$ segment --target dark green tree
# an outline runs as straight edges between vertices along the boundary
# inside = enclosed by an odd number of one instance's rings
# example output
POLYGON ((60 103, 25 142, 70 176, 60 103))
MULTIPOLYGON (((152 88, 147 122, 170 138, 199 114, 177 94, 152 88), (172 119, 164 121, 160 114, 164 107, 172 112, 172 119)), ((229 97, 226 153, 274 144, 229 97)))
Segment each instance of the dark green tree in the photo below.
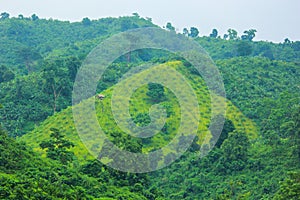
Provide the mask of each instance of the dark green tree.
POLYGON ((33 21, 36 21, 40 18, 35 14, 34 13, 31 17, 32 22, 33 21))
POLYGON ((224 141, 221 147, 222 153, 222 157, 221 161, 223 164, 225 168, 231 171, 239 171, 243 169, 246 165, 248 157, 248 150, 250 146, 250 143, 248 138, 244 132, 237 131, 233 131, 233 132, 229 134, 228 138, 224 141))
POLYGON ((290 44, 292 42, 287 38, 284 39, 284 44, 290 44))
POLYGON ((133 121, 139 126, 144 126, 148 125, 151 121, 151 120, 148 114, 146 113, 139 113, 134 119, 133 121))
POLYGON ((5 66, 3 65, 1 65, 0 68, 0 83, 10 81, 10 80, 14 79, 15 75, 14 73, 5 66))
POLYGON ((54 113, 62 108, 61 102, 62 104, 61 100, 63 100, 63 97, 70 97, 72 88, 72 86, 70 78, 74 78, 77 71, 78 65, 76 61, 71 58, 66 60, 64 59, 60 59, 48 61, 45 62, 45 66, 43 70, 42 77, 44 78, 43 91, 50 95, 52 98, 49 102, 53 109, 53 113, 54 113))
POLYGON ((251 55, 252 51, 252 47, 251 44, 247 41, 240 41, 237 45, 237 52, 238 56, 247 56, 251 55))
POLYGON ((199 33, 199 31, 196 27, 192 27, 190 28, 190 32, 189 36, 193 38, 194 38, 198 37, 199 33))
POLYGON ((24 16, 21 14, 19 14, 18 17, 18 19, 24 19, 24 16))
POLYGON ((169 21, 166 25, 166 29, 170 31, 175 31, 175 27, 173 26, 172 25, 169 21))
POLYGON ((234 40, 238 39, 237 33, 238 34, 236 30, 232 29, 228 29, 228 35, 230 40, 234 40))
POLYGON ((4 12, 0 14, 1 18, 0 17, 1 20, 8 19, 10 15, 8 14, 10 13, 4 12))
POLYGON ((42 149, 46 149, 47 155, 48 158, 52 158, 51 159, 60 161, 63 164, 67 164, 72 161, 73 161, 74 157, 74 153, 68 150, 73 147, 74 147, 74 144, 71 142, 65 139, 64 140, 64 135, 61 134, 59 130, 55 128, 52 128, 50 129, 52 132, 50 136, 50 140, 42 142, 40 145, 40 146, 42 149))
POLYGON ((65 62, 66 67, 68 68, 68 72, 70 80, 74 81, 76 77, 77 73, 78 70, 81 64, 81 62, 78 58, 74 57, 69 57, 71 58, 67 58, 65 62))
POLYGON ((221 133, 216 144, 214 145, 217 147, 221 147, 221 146, 223 143, 228 137, 229 133, 233 132, 235 129, 235 128, 231 120, 225 119, 225 122, 221 133))
POLYGON ((295 105, 291 110, 290 108, 290 114, 289 119, 280 126, 281 131, 284 132, 284 135, 288 136, 290 140, 290 144, 293 149, 293 153, 300 163, 300 106, 295 105))
POLYGON ((187 28, 184 28, 183 31, 183 35, 188 36, 189 36, 189 32, 187 28))
POLYGON ((18 49, 17 52, 20 62, 24 63, 24 64, 26 67, 28 74, 34 71, 35 70, 34 68, 35 62, 41 59, 42 57, 38 52, 30 47, 25 47, 18 49))
POLYGON ((228 40, 226 39, 230 36, 228 34, 224 34, 223 37, 224 40, 228 40))
POLYGON ((297 172, 291 172, 289 173, 289 177, 284 180, 284 181, 280 183, 280 188, 278 192, 276 194, 274 198, 276 200, 288 200, 286 199, 293 200, 298 200, 300 196, 300 171, 295 171, 297 172))
POLYGON ((139 14, 135 12, 136 13, 132 13, 133 16, 137 18, 140 18, 140 15, 139 14))
POLYGON ((254 29, 249 29, 251 30, 244 31, 244 35, 241 36, 242 41, 243 40, 252 41, 254 39, 255 35, 255 33, 258 31, 254 29))
POLYGON ((131 29, 138 28, 137 24, 135 23, 134 22, 134 21, 129 18, 125 18, 121 19, 121 24, 120 22, 121 27, 121 31, 125 31, 131 29))
POLYGON ((210 37, 215 38, 217 38, 218 34, 218 33, 217 29, 213 29, 211 35, 210 33, 210 37))
POLYGON ((164 88, 162 85, 154 83, 149 83, 148 86, 148 90, 147 95, 150 97, 151 101, 155 102, 155 103, 163 101, 165 99, 164 88))
POLYGON ((91 20, 87 17, 82 19, 82 24, 85 26, 87 26, 91 25, 91 20))
POLYGON ((269 58, 271 60, 275 59, 274 58, 274 56, 271 46, 266 44, 267 45, 262 45, 262 46, 259 51, 260 51, 262 56, 269 58))

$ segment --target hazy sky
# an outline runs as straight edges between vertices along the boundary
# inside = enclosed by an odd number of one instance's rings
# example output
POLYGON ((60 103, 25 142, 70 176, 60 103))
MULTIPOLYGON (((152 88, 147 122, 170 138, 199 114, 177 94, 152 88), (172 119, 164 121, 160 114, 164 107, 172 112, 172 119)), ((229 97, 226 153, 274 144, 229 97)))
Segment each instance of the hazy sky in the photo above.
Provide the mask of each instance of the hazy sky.
POLYGON ((143 17, 148 17, 152 18, 154 23, 163 26, 170 21, 180 33, 184 27, 189 27, 194 26, 198 28, 201 35, 208 35, 214 27, 223 35, 229 28, 237 29, 240 36, 243 31, 253 28, 258 30, 256 40, 266 40, 270 41, 281 42, 286 38, 293 40, 300 40, 300 0, 167 0, 71 0, 0 0, 0 12, 7 12, 14 16, 21 14, 25 16, 31 16, 34 12, 41 18, 49 18, 66 20, 71 21, 80 21, 85 17, 92 19, 97 19, 109 16, 115 17, 129 15, 135 12, 139 13, 143 17))

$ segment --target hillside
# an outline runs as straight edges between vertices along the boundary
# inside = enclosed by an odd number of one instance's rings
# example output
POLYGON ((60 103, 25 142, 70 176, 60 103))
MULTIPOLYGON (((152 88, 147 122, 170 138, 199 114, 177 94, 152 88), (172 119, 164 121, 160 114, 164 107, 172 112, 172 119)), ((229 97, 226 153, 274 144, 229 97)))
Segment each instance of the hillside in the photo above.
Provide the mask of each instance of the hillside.
MULTIPOLYGON (((147 199, 147 197, 156 196, 150 192, 142 189, 135 189, 139 186, 148 182, 147 177, 139 177, 139 179, 129 175, 121 174, 127 177, 128 183, 121 182, 119 179, 120 174, 113 173, 108 170, 99 180, 99 176, 92 177, 91 172, 96 173, 97 168, 92 162, 85 165, 80 166, 75 162, 71 165, 67 165, 54 161, 50 159, 41 157, 23 144, 18 143, 13 139, 8 137, 4 131, 0 128, 0 139, 1 143, 0 148, 0 198, 5 199, 89 199, 110 200, 115 198, 136 199, 147 199), (103 180, 111 180, 108 182, 103 180)), ((101 171, 104 170, 104 166, 97 164, 101 171)))
MULTIPOLYGON (((72 92, 76 75, 89 52, 103 40, 117 33, 136 28, 147 27, 157 27, 150 18, 144 19, 135 14, 131 17, 107 18, 96 20, 85 18, 80 22, 73 22, 41 19, 37 16, 12 18, 0 18, 0 120, 1 124, 0 135, 0 199, 170 199, 265 199, 298 200, 300 196, 300 87, 299 83, 300 71, 300 42, 287 40, 283 43, 275 43, 263 41, 255 41, 239 37, 222 39, 216 35, 204 36, 192 36, 182 33, 178 34, 198 43, 209 53, 222 75, 227 99, 209 93, 207 86, 203 79, 191 64, 178 55, 161 50, 151 49, 140 49, 119 57, 108 67, 97 87, 96 93, 106 95, 102 101, 95 97, 83 101, 72 108, 72 92), (137 168, 159 169, 148 173, 138 173, 122 172, 108 166, 119 158, 106 144, 108 140, 121 149, 135 153, 151 153, 162 148, 160 159, 142 166, 134 164, 132 171, 137 168), (151 125, 151 118, 158 115, 157 122, 166 121, 162 128, 158 122, 159 132, 153 136, 145 138, 131 136, 119 126, 111 107, 113 102, 124 102, 124 98, 130 102, 127 107, 120 104, 114 111, 122 110, 120 117, 131 118, 138 128, 151 125), (161 79, 170 80, 175 91, 156 83, 145 84, 138 88, 128 98, 129 91, 125 91, 113 101, 114 91, 120 89, 118 81, 127 86, 141 83, 144 76, 156 75, 152 69, 158 71, 161 79), (180 158, 170 165, 160 169, 167 163, 178 155, 177 149, 167 147, 171 140, 184 145, 192 128, 186 125, 181 132, 181 118, 186 119, 188 125, 197 123, 197 134, 191 145, 180 158), (198 149, 206 150, 213 146, 211 131, 208 127, 211 122, 222 121, 224 116, 225 120, 221 135, 211 151, 203 158, 198 149), (87 120, 95 116, 84 106, 95 101, 96 120, 101 126, 105 135, 96 135, 99 126, 87 120), (122 79, 123 75, 140 66, 149 64, 154 66, 130 78, 122 79), (188 84, 195 93, 197 108, 189 100, 192 96, 182 89, 183 84, 188 84), (187 81, 172 82, 172 72, 187 81), (189 109, 183 110, 179 97, 183 97, 189 109), (226 117, 219 108, 222 103, 226 103, 226 117), (108 152, 115 157, 101 156, 108 152), (128 108, 128 115, 122 114, 128 108), (79 114, 75 119, 74 110, 79 114), (102 163, 96 160, 99 155, 102 163), (158 108, 162 108, 162 116, 158 108), (78 128, 78 123, 83 126, 78 128)), ((121 160, 125 166, 133 166, 130 159, 121 160)), ((171 26, 167 26, 164 31, 174 31, 171 26)))
MULTIPOLYGON (((81 142, 75 127, 72 112, 72 106, 61 112, 54 115, 46 120, 38 127, 31 132, 23 136, 20 140, 25 142, 37 151, 41 151, 38 144, 49 139, 51 128, 56 128, 66 134, 67 139, 75 143, 74 152, 78 159, 83 160, 87 158, 91 159, 92 158, 88 153, 82 142, 81 142)), ((180 108, 173 93, 165 89, 165 93, 166 99, 162 102, 160 102, 170 114, 166 121, 166 129, 149 139, 142 141, 143 152, 150 152, 153 148, 157 149, 164 146, 177 134, 180 115, 180 108)), ((210 134, 208 127, 212 113, 210 113, 210 97, 203 81, 198 75, 189 76, 190 85, 191 84, 197 95, 200 107, 200 119, 201 123, 198 128, 198 135, 199 141, 196 142, 200 145, 205 142, 205 138, 211 138, 206 134, 210 134)), ((109 134, 111 140, 115 140, 116 134, 125 138, 125 134, 116 124, 110 108, 111 104, 112 89, 108 89, 102 93, 107 97, 102 102, 96 101, 96 108, 98 120, 104 132, 109 134)), ((150 97, 146 95, 149 89, 145 86, 135 92, 131 100, 131 114, 134 121, 143 125, 147 119, 148 111, 153 103, 150 97)), ((253 139, 257 137, 257 130, 255 124, 241 113, 232 103, 228 101, 226 111, 226 119, 231 121, 236 130, 245 132, 249 138, 253 139)), ((162 68, 165 66, 171 66, 176 69, 183 71, 188 71, 181 62, 170 62, 165 64, 159 65, 155 68, 162 68)), ((92 133, 96 127, 91 127, 87 126, 87 133, 92 133)), ((97 140, 88 146, 104 143, 101 140, 97 141, 97 140)), ((88 113, 82 113, 82 117, 88 116, 88 113)), ((123 149, 127 144, 123 144, 123 149)), ((145 74, 141 74, 141 76, 146 76, 145 74)), ((151 71, 145 73, 151 73, 151 71)))
POLYGON ((54 113, 71 105, 71 96, 72 86, 77 70, 80 66, 82 61, 86 56, 99 42, 113 34, 130 29, 156 26, 148 20, 135 16, 131 17, 109 18, 95 20, 90 20, 86 19, 81 22, 76 22, 72 23, 65 21, 25 18, 13 18, 0 20, 0 57, 0 82, 1 86, 0 95, 1 102, 4 106, 4 109, 0 111, 1 115, 0 121, 12 137, 20 136, 30 131, 41 122, 54 113), (63 91, 57 100, 54 96, 54 93, 59 90, 63 91), (56 84, 55 88, 52 87, 56 84))

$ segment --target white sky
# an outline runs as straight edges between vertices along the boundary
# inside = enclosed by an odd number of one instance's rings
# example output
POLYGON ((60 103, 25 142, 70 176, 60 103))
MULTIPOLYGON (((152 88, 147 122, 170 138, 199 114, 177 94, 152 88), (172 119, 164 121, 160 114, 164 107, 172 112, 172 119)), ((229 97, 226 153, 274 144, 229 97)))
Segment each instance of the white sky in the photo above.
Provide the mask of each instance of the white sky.
POLYGON ((163 26, 170 21, 180 33, 184 27, 189 27, 194 26, 198 28, 201 35, 208 35, 214 27, 222 35, 230 28, 237 30, 240 36, 243 31, 253 28, 258 30, 255 40, 265 40, 277 42, 282 42, 286 38, 293 40, 300 40, 300 0, 167 0, 72 0, 0 0, 0 13, 7 12, 12 16, 17 16, 22 13, 25 16, 31 16, 34 12, 41 18, 49 18, 73 21, 80 21, 85 17, 92 19, 97 19, 109 16, 115 17, 129 15, 135 12, 139 13, 139 16, 152 18, 154 23, 163 26))

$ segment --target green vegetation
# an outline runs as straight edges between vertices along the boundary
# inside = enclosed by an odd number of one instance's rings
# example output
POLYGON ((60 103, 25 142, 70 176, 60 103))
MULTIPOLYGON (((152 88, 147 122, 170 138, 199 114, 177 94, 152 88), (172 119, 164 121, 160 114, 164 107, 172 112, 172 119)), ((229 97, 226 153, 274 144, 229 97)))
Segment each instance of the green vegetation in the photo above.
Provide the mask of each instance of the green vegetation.
MULTIPOLYGON (((86 56, 97 44, 113 34, 140 27, 156 27, 149 19, 143 19, 136 13, 131 17, 108 18, 96 20, 85 18, 80 22, 69 23, 51 19, 41 19, 35 14, 29 17, 20 16, 11 19, 9 13, 1 13, 0 18, 0 119, 1 123, 0 136, 0 199, 179 199, 300 199, 300 193, 300 105, 300 88, 299 83, 300 71, 300 42, 287 40, 278 44, 261 41, 254 41, 256 29, 245 30, 241 36, 232 28, 221 38, 217 29, 213 29, 209 36, 199 36, 198 27, 184 28, 183 34, 193 40, 197 41, 211 56, 222 74, 226 91, 227 100, 212 94, 219 102, 226 102, 226 112, 224 128, 214 148, 207 156, 200 158, 198 150, 200 146, 209 145, 211 132, 208 127, 211 121, 217 121, 224 117, 218 113, 211 114, 211 105, 210 94, 204 81, 189 63, 176 55, 158 50, 143 49, 132 52, 117 59, 107 70, 98 85, 97 92, 106 95, 102 101, 96 99, 96 113, 98 121, 110 141, 122 149, 137 153, 151 152, 167 145, 176 135, 179 127, 181 110, 176 95, 169 89, 159 84, 151 83, 138 88, 130 98, 129 112, 132 119, 138 126, 147 126, 150 122, 149 109, 156 104, 160 104, 166 111, 166 122, 159 133, 149 138, 136 138, 128 135, 117 126, 111 110, 112 93, 119 79, 131 69, 142 64, 152 63, 157 70, 169 67, 183 75, 194 91, 199 104, 200 118, 197 135, 188 151, 168 167, 146 174, 137 174, 121 172, 108 167, 95 159, 81 141, 74 124, 71 103, 73 85, 77 72, 86 56)), ((91 140, 89 144, 101 153, 103 140, 91 140)), ((173 156, 171 148, 163 151, 165 161, 173 156)), ((87 123, 85 129, 87 135, 97 128, 87 123)), ((165 29, 173 32, 177 30, 168 22, 165 29)), ((169 78, 168 74, 162 73, 161 78, 169 78)), ((142 73, 151 74, 151 68, 142 73)), ((90 116, 83 111, 82 116, 90 116)), ((80 107, 84 102, 75 106, 80 107)))
POLYGON ((16 142, 14 139, 8 137, 6 133, 1 128, 0 133, 0 139, 1 143, 0 148, 0 198, 3 199, 88 199, 129 199, 146 199, 150 197, 153 199, 159 196, 159 192, 155 190, 150 191, 145 189, 148 182, 148 176, 139 175, 134 175, 113 171, 107 168, 98 161, 89 162, 84 165, 79 165, 75 160, 71 163, 57 162, 56 157, 48 156, 55 159, 51 160, 47 158, 42 158, 27 147, 25 144, 16 142))
MULTIPOLYGON (((162 104, 167 110, 169 114, 164 127, 160 133, 150 138, 144 139, 141 141, 128 137, 117 125, 111 110, 111 95, 112 89, 102 92, 106 96, 104 100, 96 102, 96 112, 98 119, 103 131, 108 134, 109 138, 117 144, 121 145, 120 147, 125 149, 137 145, 143 144, 143 148, 142 151, 147 152, 165 146, 177 134, 179 123, 180 107, 173 93, 169 91, 165 91, 165 98, 162 104), (135 145, 130 142, 139 143, 135 145)), ((75 128, 72 113, 72 106, 47 119, 38 127, 31 132, 25 135, 20 139, 28 144, 36 150, 41 152, 41 150, 38 144, 43 141, 49 139, 53 128, 55 127, 65 134, 66 138, 75 144, 74 151, 75 155, 80 159, 91 158, 84 146, 81 142, 75 128)), ((198 96, 201 114, 200 119, 201 122, 198 129, 198 139, 197 143, 209 142, 204 140, 208 131, 208 126, 210 122, 210 105, 209 94, 202 79, 196 75, 192 75, 189 79, 191 84, 198 96)), ((157 103, 156 98, 153 103, 153 96, 147 95, 152 93, 150 88, 145 86, 137 90, 133 95, 131 99, 130 113, 133 118, 139 125, 143 125, 149 123, 148 112, 151 106, 155 103, 157 103)), ((256 126, 248 119, 234 106, 228 101, 227 112, 226 116, 232 123, 236 130, 243 131, 252 139, 256 138, 256 126)), ((180 62, 170 62, 157 66, 162 68, 166 66, 172 66, 180 71, 188 71, 180 62)), ((91 125, 86 127, 86 134, 92 133, 98 127, 92 127, 91 125)), ((92 144, 101 144, 103 141, 94 140, 92 144)), ((89 116, 89 114, 84 112, 85 109, 82 109, 82 116, 89 116)), ((154 85, 157 90, 161 92, 160 85, 154 85)), ((90 138, 94 138, 92 134, 90 138)), ((102 151, 100 147, 99 152, 102 151)))

